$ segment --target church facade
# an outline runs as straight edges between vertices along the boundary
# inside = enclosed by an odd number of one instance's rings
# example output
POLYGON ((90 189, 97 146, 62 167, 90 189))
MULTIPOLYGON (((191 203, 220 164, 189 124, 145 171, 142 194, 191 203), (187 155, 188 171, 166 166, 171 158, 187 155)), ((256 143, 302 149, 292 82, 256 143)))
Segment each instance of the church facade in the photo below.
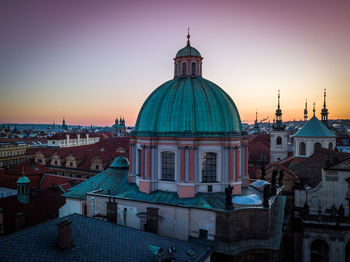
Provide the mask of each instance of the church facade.
POLYGON ((136 125, 131 135, 129 153, 129 159, 120 156, 106 169, 93 177, 81 183, 65 194, 66 204, 60 210, 60 217, 73 213, 77 213, 174 238, 214 246, 216 261, 278 261, 284 216, 285 197, 281 196, 282 186, 262 181, 249 185, 247 164, 248 156, 247 137, 242 131, 241 122, 238 110, 229 95, 218 86, 202 77, 202 57, 198 51, 190 45, 188 34, 187 45, 178 52, 174 60, 174 78, 157 88, 145 101, 139 113, 136 125))

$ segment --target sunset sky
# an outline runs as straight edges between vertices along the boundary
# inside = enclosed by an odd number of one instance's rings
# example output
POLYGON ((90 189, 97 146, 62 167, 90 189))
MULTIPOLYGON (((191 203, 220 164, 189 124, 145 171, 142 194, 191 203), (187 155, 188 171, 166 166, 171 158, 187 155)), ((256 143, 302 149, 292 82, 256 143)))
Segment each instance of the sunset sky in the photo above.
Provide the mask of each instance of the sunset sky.
POLYGON ((269 117, 272 123, 277 102, 277 90, 280 89, 283 120, 301 120, 306 97, 309 105, 309 116, 315 101, 318 118, 323 102, 323 89, 327 88, 327 104, 331 119, 350 117, 350 1, 310 1, 202 1, 132 1, 33 1, 1 0, 0 8, 0 123, 60 123, 64 115, 68 124, 92 125, 112 125, 115 117, 124 116, 127 125, 133 125, 144 101, 155 88, 173 77, 173 59, 177 51, 185 46, 188 25, 191 33, 191 44, 200 51, 203 57, 203 77, 216 83, 230 95, 236 104, 243 121, 254 122, 256 108, 260 119, 269 117))

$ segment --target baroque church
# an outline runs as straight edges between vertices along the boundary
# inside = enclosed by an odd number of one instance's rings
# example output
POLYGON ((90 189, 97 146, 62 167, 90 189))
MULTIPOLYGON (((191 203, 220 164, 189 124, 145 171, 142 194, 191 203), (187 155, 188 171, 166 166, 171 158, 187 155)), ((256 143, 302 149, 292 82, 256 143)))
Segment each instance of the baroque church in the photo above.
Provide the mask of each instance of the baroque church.
POLYGON ((215 250, 212 261, 278 261, 284 216, 285 198, 281 193, 283 185, 259 180, 249 185, 247 135, 243 132, 239 112, 231 97, 222 89, 212 82, 202 77, 202 64, 203 58, 199 51, 191 46, 189 33, 186 46, 178 51, 174 59, 174 77, 154 90, 145 101, 139 113, 135 127, 131 134, 129 154, 128 158, 120 156, 104 171, 81 183, 65 194, 66 203, 60 210, 60 217, 75 213, 103 219, 115 223, 177 239, 213 246, 215 250))

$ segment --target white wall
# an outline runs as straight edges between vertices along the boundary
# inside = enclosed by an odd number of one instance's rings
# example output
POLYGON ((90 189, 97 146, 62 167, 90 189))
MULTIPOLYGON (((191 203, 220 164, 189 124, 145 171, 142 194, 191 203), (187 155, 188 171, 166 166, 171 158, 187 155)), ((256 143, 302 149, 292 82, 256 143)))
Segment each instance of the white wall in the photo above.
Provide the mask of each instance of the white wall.
POLYGON ((73 199, 66 198, 66 204, 59 209, 59 217, 63 217, 74 213, 81 214, 82 216, 82 204, 86 202, 85 200, 81 200, 73 199))
MULTIPOLYGON (((120 224, 143 230, 143 226, 146 222, 146 216, 137 216, 138 213, 143 212, 147 212, 147 207, 152 207, 159 208, 159 215, 163 218, 159 220, 158 234, 182 240, 187 240, 190 235, 198 238, 199 229, 203 229, 208 230, 208 238, 213 240, 215 235, 216 215, 214 211, 200 209, 179 207, 167 205, 163 205, 136 201, 132 201, 120 199, 116 199, 118 206, 118 224, 120 224), (126 222, 124 219, 124 208, 127 208, 126 217, 126 222)), ((88 216, 93 216, 92 209, 95 209, 94 214, 107 215, 106 204, 108 200, 108 196, 104 196, 96 194, 87 194, 87 206, 88 216)))
POLYGON ((323 148, 327 148, 328 150, 329 143, 332 143, 334 150, 334 148, 336 144, 336 138, 316 137, 294 137, 294 156, 307 157, 311 156, 314 152, 314 146, 316 142, 320 143, 323 148), (299 149, 299 145, 302 141, 303 142, 306 144, 306 155, 300 155, 299 149))

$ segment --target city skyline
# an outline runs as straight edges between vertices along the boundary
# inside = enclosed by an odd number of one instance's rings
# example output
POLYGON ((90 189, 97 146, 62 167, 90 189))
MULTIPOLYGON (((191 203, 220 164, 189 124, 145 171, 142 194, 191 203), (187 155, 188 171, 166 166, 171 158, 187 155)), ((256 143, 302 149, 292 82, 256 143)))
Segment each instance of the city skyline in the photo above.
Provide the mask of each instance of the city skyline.
POLYGON ((61 123, 63 115, 68 124, 93 125, 111 125, 116 117, 123 116, 127 125, 134 125, 139 111, 148 94, 164 82, 173 78, 173 59, 177 51, 185 46, 188 25, 191 31, 191 44, 200 51, 203 57, 203 77, 216 83, 230 95, 238 108, 242 121, 253 123, 257 108, 260 120, 269 116, 272 123, 277 103, 277 90, 281 89, 281 105, 284 121, 303 119, 304 103, 308 100, 309 119, 312 115, 312 104, 316 102, 316 115, 319 119, 323 103, 323 89, 327 88, 327 105, 330 119, 350 118, 350 108, 347 101, 350 96, 350 4, 342 1, 335 3, 330 1, 282 3, 275 1, 242 3, 237 1, 222 1, 217 5, 209 1, 172 3, 163 1, 98 3, 93 1, 81 2, 41 2, 3 1, 0 30, 4 38, 0 53, 3 58, 0 64, 0 84, 1 88, 0 105, 0 123, 61 123))

